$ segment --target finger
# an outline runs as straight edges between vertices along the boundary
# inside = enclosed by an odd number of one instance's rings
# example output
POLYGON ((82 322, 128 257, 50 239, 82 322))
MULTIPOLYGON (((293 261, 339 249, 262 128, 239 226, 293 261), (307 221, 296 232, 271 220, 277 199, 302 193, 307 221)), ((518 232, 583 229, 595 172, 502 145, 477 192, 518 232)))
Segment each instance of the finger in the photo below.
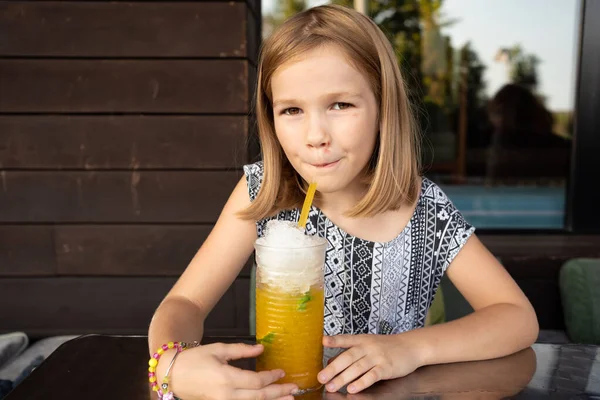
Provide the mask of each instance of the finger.
POLYGON ((250 345, 241 343, 228 344, 220 343, 216 345, 215 355, 222 360, 226 362, 232 360, 239 360, 237 359, 256 357, 261 354, 264 349, 262 345, 250 345))
POLYGON ((323 336, 323 346, 328 347, 349 348, 360 344, 362 340, 362 335, 338 335, 334 336, 323 336))
POLYGON ((284 377, 285 375, 284 370, 279 370, 263 371, 259 372, 244 370, 230 366, 226 366, 226 369, 229 380, 233 383, 233 387, 239 389, 254 389, 256 390, 261 389, 271 384, 284 377))
POLYGON ((287 384, 278 384, 270 385, 266 387, 259 390, 245 389, 236 389, 234 393, 233 400, 254 400, 258 399, 267 400, 272 400, 284 397, 290 396, 293 391, 297 390, 297 385, 289 383, 287 384))
POLYGON ((351 365, 356 361, 364 356, 364 350, 360 347, 352 347, 342 353, 324 369, 318 374, 318 379, 322 384, 326 384, 332 379, 351 365))
POLYGON ((375 366, 366 373, 359 379, 347 386, 347 391, 352 394, 357 393, 371 386, 382 379, 383 372, 380 366, 375 366))
POLYGON ((328 359, 326 364, 328 365, 336 359, 339 355, 340 354, 336 355, 328 359))
POLYGON ((359 359, 342 372, 337 376, 329 383, 326 386, 327 391, 333 392, 344 386, 365 374, 374 367, 374 363, 367 357, 364 357, 359 359))

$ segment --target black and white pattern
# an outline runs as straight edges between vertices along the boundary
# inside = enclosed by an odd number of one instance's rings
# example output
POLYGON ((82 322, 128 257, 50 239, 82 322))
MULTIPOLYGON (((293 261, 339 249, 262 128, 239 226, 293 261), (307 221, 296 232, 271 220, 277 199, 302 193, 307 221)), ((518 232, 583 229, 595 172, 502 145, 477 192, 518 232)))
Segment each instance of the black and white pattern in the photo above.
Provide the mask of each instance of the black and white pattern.
MULTIPOLYGON (((423 177, 421 191, 414 214, 402 232, 390 242, 382 243, 367 241, 350 235, 334 224, 316 206, 311 208, 306 228, 308 234, 326 238, 329 243, 326 255, 325 276, 325 316, 324 331, 325 335, 350 334, 390 334, 403 332, 424 326, 426 315, 444 272, 475 229, 469 224, 437 185, 423 177)), ((244 167, 251 201, 255 199, 259 191, 263 175, 263 163, 259 162, 244 167)), ((297 221, 300 213, 298 209, 280 211, 278 215, 257 222, 257 234, 261 236, 268 220, 273 219, 297 221)))

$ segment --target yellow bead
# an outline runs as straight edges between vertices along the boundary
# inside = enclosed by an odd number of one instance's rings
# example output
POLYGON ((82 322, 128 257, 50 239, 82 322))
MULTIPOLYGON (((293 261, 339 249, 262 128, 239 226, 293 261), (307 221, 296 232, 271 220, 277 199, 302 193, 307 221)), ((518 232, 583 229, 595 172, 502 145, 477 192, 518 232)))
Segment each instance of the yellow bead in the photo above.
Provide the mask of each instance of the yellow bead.
POLYGON ((158 364, 158 360, 157 360, 153 358, 152 357, 149 361, 149 366, 155 368, 157 365, 158 364))
POLYGON ((157 381, 155 380, 157 380, 155 376, 153 376, 149 378, 149 382, 153 383, 157 381))
POLYGON ((170 377, 166 376, 163 378, 163 383, 167 383, 168 385, 169 381, 169 378, 170 377))
POLYGON ((157 392, 159 389, 159 387, 157 386, 155 386, 151 389, 155 392, 157 392))
POLYGON ((168 344, 168 348, 171 349, 174 347, 174 342, 169 342, 168 344))
POLYGON ((157 354, 161 355, 165 352, 164 351, 161 347, 158 351, 157 349, 157 354))
POLYGON ((156 372, 156 368, 152 367, 149 367, 148 370, 151 374, 152 373, 156 372))

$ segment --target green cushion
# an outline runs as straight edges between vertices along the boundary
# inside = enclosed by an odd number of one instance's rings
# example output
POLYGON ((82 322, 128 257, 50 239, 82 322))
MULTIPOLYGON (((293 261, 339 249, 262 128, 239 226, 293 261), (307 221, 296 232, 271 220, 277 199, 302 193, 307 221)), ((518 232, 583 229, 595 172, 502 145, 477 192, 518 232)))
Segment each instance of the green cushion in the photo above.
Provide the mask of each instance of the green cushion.
POLYGON ((473 309, 464 297, 453 284, 445 273, 441 280, 440 289, 442 289, 444 294, 443 303, 444 301, 445 317, 445 321, 452 321, 463 317, 473 312, 473 309))
POLYGON ((445 316, 444 297, 441 285, 440 285, 437 290, 431 305, 428 311, 426 318, 425 326, 434 325, 439 324, 445 322, 446 317, 445 316))
POLYGON ((576 343, 595 344, 600 345, 600 259, 585 259, 581 258, 568 261, 561 267, 559 281, 560 290, 566 328, 570 339, 576 343))

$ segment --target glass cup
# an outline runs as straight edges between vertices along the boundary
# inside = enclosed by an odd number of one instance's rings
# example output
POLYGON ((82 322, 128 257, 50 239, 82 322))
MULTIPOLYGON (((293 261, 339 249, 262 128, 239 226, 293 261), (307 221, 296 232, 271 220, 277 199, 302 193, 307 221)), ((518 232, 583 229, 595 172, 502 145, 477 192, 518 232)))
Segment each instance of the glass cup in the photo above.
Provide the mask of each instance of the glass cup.
POLYGON ((278 382, 297 384, 301 393, 305 393, 318 389, 322 386, 317 379, 317 374, 323 367, 323 347, 322 343, 324 316, 324 265, 327 242, 324 238, 314 237, 314 244, 303 247, 271 247, 255 243, 256 257, 256 337, 258 342, 264 345, 264 351, 257 359, 257 371, 283 369, 287 375, 278 382))

